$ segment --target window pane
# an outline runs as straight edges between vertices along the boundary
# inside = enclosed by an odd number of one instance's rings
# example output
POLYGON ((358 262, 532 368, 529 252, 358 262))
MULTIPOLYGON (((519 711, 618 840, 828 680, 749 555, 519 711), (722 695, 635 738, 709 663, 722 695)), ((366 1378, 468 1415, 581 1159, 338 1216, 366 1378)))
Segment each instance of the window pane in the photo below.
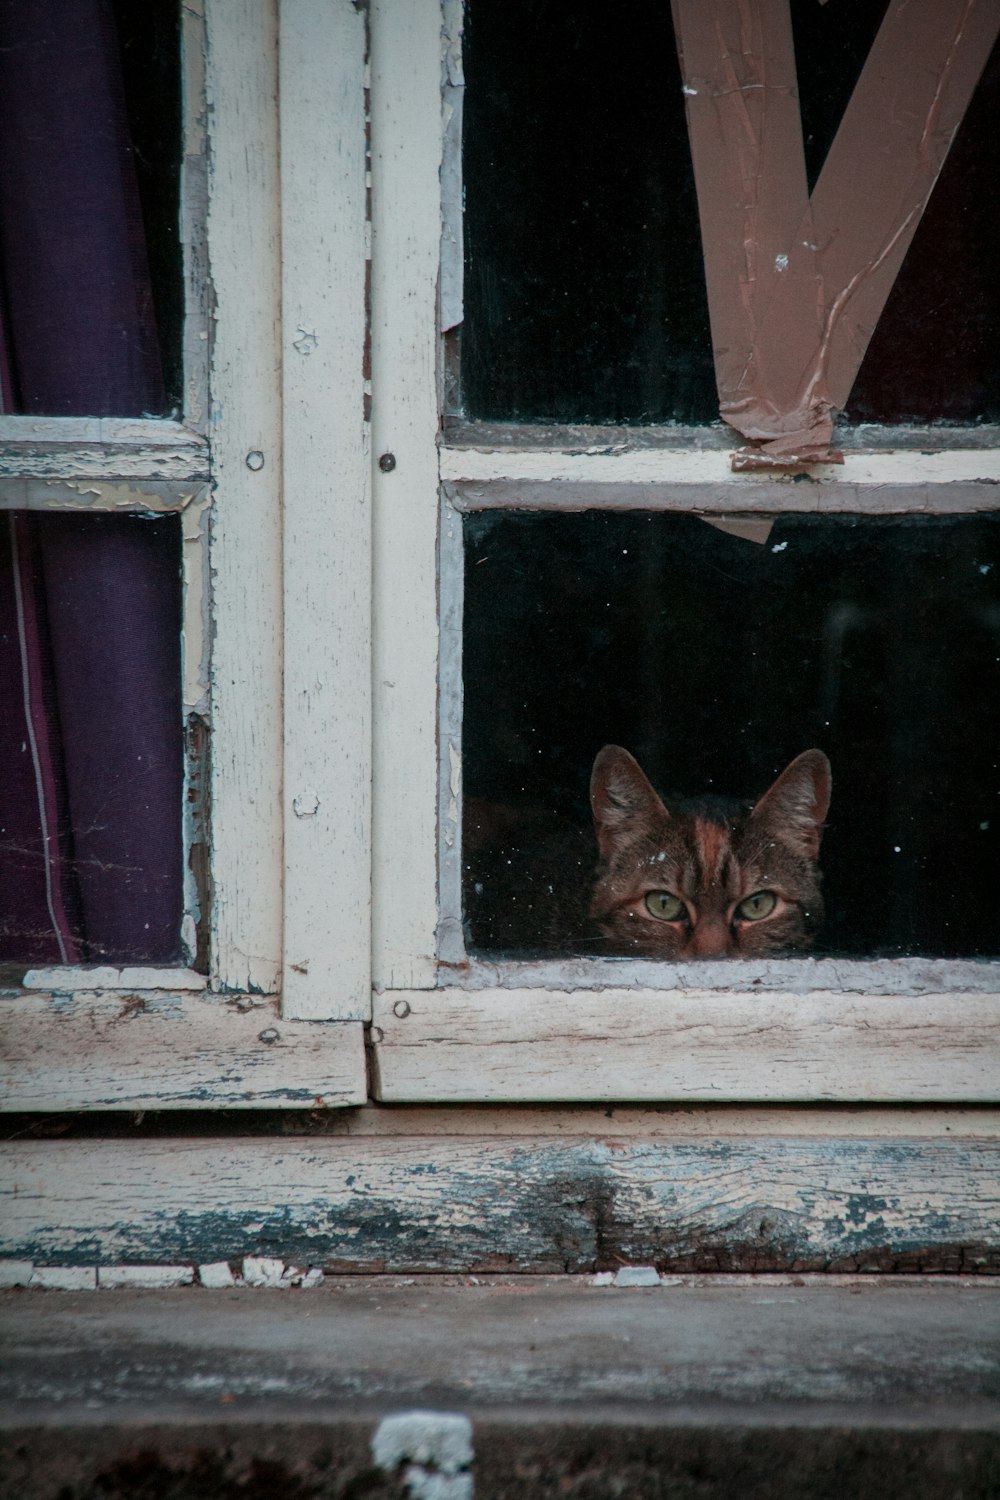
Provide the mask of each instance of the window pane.
POLYGON ((178 11, 175 0, 65 0, 55 7, 44 0, 28 0, 0 9, 0 223, 0 363, 3 410, 58 416, 134 416, 162 414, 179 404, 182 291, 178 221, 180 142, 178 11))
MULTIPOLYGON (((467 0, 464 153, 466 273, 460 384, 465 415, 479 419, 606 423, 710 423, 718 416, 697 210, 670 7, 650 0, 629 0, 612 12, 594 0, 575 6, 512 6, 501 0, 467 0)), ((968 422, 1000 419, 1000 283, 994 272, 1000 236, 995 182, 1000 176, 1000 149, 994 124, 1000 108, 1000 54, 995 53, 970 107, 868 351, 846 413, 851 420, 968 422)), ((885 9, 885 0, 864 0, 848 8, 811 2, 791 5, 807 167, 814 183, 885 9)))
POLYGON ((15 963, 172 961, 180 958, 182 905, 181 537, 178 517, 21 513, 0 514, 0 801, 0 959, 15 963))
POLYGON ((587 792, 592 762, 605 743, 627 747, 661 795, 759 797, 798 754, 818 746, 832 763, 833 798, 821 852, 827 920, 814 951, 850 954, 994 955, 999 951, 993 893, 1000 875, 1000 518, 779 517, 763 542, 731 535, 694 516, 635 513, 573 515, 484 513, 466 517, 464 655, 465 908, 470 945, 477 951, 544 951, 567 946, 557 903, 567 886, 587 903, 596 853, 587 792))

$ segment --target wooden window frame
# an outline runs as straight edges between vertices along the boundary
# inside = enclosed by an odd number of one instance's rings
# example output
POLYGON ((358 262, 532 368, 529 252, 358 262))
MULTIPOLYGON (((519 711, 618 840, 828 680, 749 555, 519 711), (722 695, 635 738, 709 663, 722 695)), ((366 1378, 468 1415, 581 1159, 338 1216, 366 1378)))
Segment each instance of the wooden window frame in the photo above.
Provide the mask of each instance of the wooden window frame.
POLYGON ((210 763, 188 764, 187 806, 208 772, 207 832, 187 827, 186 848, 206 836, 210 853, 204 890, 186 873, 185 939, 191 953, 200 903, 209 904, 208 973, 185 966, 58 966, 32 970, 3 999, 3 1107, 9 1110, 309 1107, 359 1104, 368 1096, 363 1031, 370 1014, 369 885, 370 763, 370 501, 365 344, 368 237, 365 121, 366 17, 350 0, 193 0, 181 7, 184 104, 181 234, 185 257, 184 408, 182 421, 1 418, 0 507, 180 513, 183 527, 185 716, 209 725, 210 763))
POLYGON ((374 577, 373 1064, 373 1096, 387 1102, 669 1101, 982 1103, 996 1100, 1000 963, 906 959, 887 961, 799 960, 689 966, 588 959, 519 964, 468 959, 463 946, 460 899, 461 713, 461 515, 474 509, 671 509, 717 516, 756 516, 804 510, 877 514, 995 510, 1000 467, 1000 431, 860 428, 843 434, 844 465, 816 465, 790 495, 788 475, 733 471, 733 438, 720 429, 564 429, 442 422, 446 361, 442 338, 460 319, 461 228, 456 136, 461 97, 460 0, 372 0, 373 349, 374 577))

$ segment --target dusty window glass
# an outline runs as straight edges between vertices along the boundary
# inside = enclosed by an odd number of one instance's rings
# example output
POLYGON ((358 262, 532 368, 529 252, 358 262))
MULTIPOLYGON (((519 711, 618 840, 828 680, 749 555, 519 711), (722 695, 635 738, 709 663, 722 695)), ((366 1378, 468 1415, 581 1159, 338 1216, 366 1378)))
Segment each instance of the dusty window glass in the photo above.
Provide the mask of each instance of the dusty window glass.
POLYGON ((997 955, 995 897, 1000 865, 1000 518, 990 515, 957 518, 788 515, 751 522, 754 539, 731 534, 696 516, 638 511, 613 514, 478 513, 465 517, 464 712, 464 908, 467 940, 474 953, 630 952, 596 939, 583 923, 598 857, 587 789, 595 758, 608 742, 628 749, 658 794, 733 797, 753 804, 803 751, 820 750, 830 759, 833 792, 819 856, 827 916, 810 951, 846 955, 997 955))
POLYGON ((183 751, 181 689, 181 530, 178 516, 2 512, 0 518, 0 959, 11 964, 176 962, 181 956, 183 751))
MULTIPOLYGON (((465 199, 465 315, 461 335, 461 397, 464 414, 472 419, 588 423, 710 423, 718 416, 696 199, 670 7, 647 0, 629 0, 610 12, 604 4, 511 6, 502 0, 468 0, 464 44, 466 79, 463 176, 465 199)), ((850 421, 979 422, 1000 417, 1000 286, 994 272, 1000 229, 995 183, 1000 173, 1000 145, 994 125, 1000 105, 1000 57, 995 50, 964 119, 871 343, 845 414, 850 421)), ((885 0, 860 0, 851 6, 794 0, 791 6, 807 174, 813 185, 886 8, 885 0)))
POLYGON ((0 179, 0 410, 49 416, 156 416, 179 410, 181 399, 182 256, 179 239, 180 117, 179 10, 175 0, 63 0, 59 5, 7 6, 0 17, 0 145, 5 168, 0 179))

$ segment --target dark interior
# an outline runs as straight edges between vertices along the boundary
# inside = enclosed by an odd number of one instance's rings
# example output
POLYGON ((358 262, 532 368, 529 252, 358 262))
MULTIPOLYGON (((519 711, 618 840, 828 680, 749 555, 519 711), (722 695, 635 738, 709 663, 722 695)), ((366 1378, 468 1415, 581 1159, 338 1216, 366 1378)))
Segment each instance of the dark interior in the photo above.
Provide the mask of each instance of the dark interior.
MULTIPOLYGON (((467 0, 464 50, 467 82, 464 123, 466 281, 460 362, 463 414, 472 419, 567 423, 711 423, 718 418, 697 210, 670 7, 661 0, 625 0, 610 9, 598 0, 535 0, 527 7, 504 0, 467 0)), ((995 275, 1000 169, 1000 55, 995 51, 952 148, 867 354, 845 415, 852 421, 965 423, 997 420, 1000 413, 1000 279, 995 275)), ((814 183, 885 9, 885 0, 822 4, 820 0, 791 0, 807 171, 814 183)))
POLYGON ((532 844, 562 825, 589 827, 588 782, 594 754, 607 741, 629 748, 662 794, 722 794, 751 799, 800 751, 819 745, 832 761, 834 793, 822 855, 828 913, 822 951, 853 955, 995 956, 1000 950, 995 902, 1000 872, 1000 517, 782 516, 763 544, 727 534, 694 516, 648 512, 561 514, 485 512, 466 517, 463 776, 466 798, 466 912, 470 945, 480 951, 498 861, 530 859, 532 844))
POLYGON ((180 10, 176 0, 112 0, 120 47, 126 108, 134 157, 166 392, 170 409, 180 415, 183 402, 182 333, 184 309, 183 257, 180 239, 181 99, 180 56, 180 10))

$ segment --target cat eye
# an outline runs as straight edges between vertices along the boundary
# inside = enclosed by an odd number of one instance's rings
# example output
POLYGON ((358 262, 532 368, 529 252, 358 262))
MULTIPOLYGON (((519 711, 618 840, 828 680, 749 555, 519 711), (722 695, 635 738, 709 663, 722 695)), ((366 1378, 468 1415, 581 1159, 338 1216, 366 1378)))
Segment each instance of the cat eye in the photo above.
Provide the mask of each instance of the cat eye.
POLYGON ((749 921, 757 921, 769 916, 774 910, 777 903, 777 898, 774 892, 765 890, 753 894, 740 903, 736 910, 735 915, 737 919, 749 921))
POLYGON ((681 899, 667 891, 658 890, 647 893, 644 904, 649 914, 659 921, 675 921, 687 917, 687 908, 681 899))

